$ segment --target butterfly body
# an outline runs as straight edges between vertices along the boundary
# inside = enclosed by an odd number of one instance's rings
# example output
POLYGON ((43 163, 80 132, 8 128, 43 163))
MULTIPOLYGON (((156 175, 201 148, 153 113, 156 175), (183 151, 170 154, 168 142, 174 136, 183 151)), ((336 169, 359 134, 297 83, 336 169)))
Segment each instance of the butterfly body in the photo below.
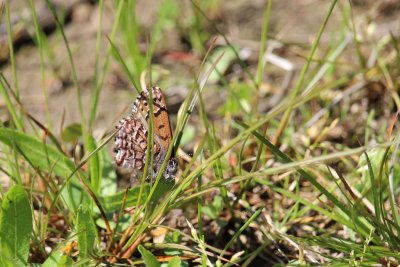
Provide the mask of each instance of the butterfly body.
MULTIPOLYGON (((138 97, 133 105, 132 112, 129 116, 119 121, 119 123, 116 127, 118 131, 115 138, 115 145, 114 149, 116 153, 115 158, 116 165, 133 169, 136 172, 143 172, 146 160, 146 154, 148 147, 148 140, 150 108, 149 106, 150 96, 148 91, 144 90, 138 97)), ((154 134, 153 143, 153 168, 154 176, 158 174, 165 159, 169 147, 172 141, 172 132, 165 100, 160 88, 152 87, 153 107, 153 130, 154 134)), ((171 157, 163 173, 164 179, 174 179, 177 169, 177 160, 171 157)))

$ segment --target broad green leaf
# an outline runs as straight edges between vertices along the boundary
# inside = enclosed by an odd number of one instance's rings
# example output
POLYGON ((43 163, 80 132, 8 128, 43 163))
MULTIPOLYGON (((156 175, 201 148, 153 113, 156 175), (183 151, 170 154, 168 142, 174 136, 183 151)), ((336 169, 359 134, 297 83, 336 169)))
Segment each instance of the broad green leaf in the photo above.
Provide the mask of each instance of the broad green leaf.
POLYGON ((67 142, 71 142, 72 143, 77 141, 82 135, 82 128, 80 124, 76 123, 75 123, 68 126, 63 130, 62 135, 63 140, 67 142))
MULTIPOLYGON (((57 175, 57 176, 65 179, 68 178, 75 169, 75 164, 65 155, 53 146, 44 143, 40 140, 20 132, 5 128, 0 128, 0 142, 1 142, 15 150, 25 158, 33 167, 46 172, 57 175)), ((69 208, 75 210, 81 202, 82 196, 82 186, 75 175, 71 180, 71 182, 68 187, 69 191, 64 190, 62 193, 63 198, 66 202, 69 208)), ((87 180, 83 172, 79 173, 83 179, 87 180)))
POLYGON ((64 267, 71 266, 73 263, 72 259, 68 256, 58 251, 54 251, 56 252, 52 252, 51 254, 43 264, 42 267, 64 267))
POLYGON ((97 235, 97 230, 93 221, 91 213, 87 205, 81 205, 78 210, 77 218, 76 223, 78 240, 79 254, 81 259, 86 258, 92 252, 94 248, 97 235))
POLYGON ((161 266, 159 262, 158 262, 156 258, 151 252, 146 249, 141 245, 139 245, 138 249, 140 253, 141 254, 146 266, 149 267, 159 267, 161 266))
POLYGON ((32 213, 30 205, 24 189, 22 186, 16 185, 11 188, 5 197, 2 202, 0 218, 0 266, 26 266, 29 250, 30 243, 29 243, 32 230, 32 213))
POLYGON ((33 166, 38 168, 42 170, 53 171, 57 175, 64 178, 68 177, 74 169, 74 163, 68 158, 63 154, 52 146, 46 145, 42 142, 26 134, 9 129, 5 128, 0 128, 0 141, 14 149, 17 149, 19 153, 23 155, 33 166))
POLYGON ((169 262, 168 267, 181 267, 181 259, 178 257, 176 256, 169 262))

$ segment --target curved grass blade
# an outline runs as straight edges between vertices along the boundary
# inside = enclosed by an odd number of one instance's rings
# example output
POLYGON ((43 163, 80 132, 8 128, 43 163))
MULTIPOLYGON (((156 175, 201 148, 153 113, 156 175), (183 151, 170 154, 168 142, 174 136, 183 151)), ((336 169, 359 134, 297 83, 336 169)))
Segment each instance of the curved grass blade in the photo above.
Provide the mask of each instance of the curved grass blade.
POLYGON ((240 65, 249 77, 250 80, 255 88, 257 88, 257 84, 255 79, 252 73, 250 72, 245 63, 240 57, 238 52, 228 39, 225 34, 221 31, 219 29, 216 25, 216 23, 212 22, 200 7, 192 0, 191 2, 192 4, 198 11, 210 24, 216 32, 222 36, 226 44, 230 47, 232 51, 235 55, 240 65))
POLYGON ((69 61, 70 65, 71 65, 72 79, 75 87, 77 91, 77 97, 78 105, 81 121, 83 132, 85 136, 86 130, 86 126, 81 95, 81 90, 77 75, 73 57, 72 54, 68 40, 65 34, 65 32, 62 24, 58 16, 54 6, 49 0, 45 0, 46 4, 51 12, 56 24, 58 29, 60 32, 66 48, 69 61))
POLYGON ((260 214, 264 207, 261 207, 256 211, 254 213, 246 222, 234 235, 224 247, 224 248, 219 257, 222 258, 228 249, 233 243, 233 242, 237 241, 237 240, 239 236, 243 231, 247 229, 251 222, 253 222, 260 214))
MULTIPOLYGON (((101 74, 94 82, 93 96, 92 96, 91 100, 90 107, 89 126, 92 127, 95 119, 96 114, 101 91, 102 90, 105 78, 108 71, 109 64, 110 60, 110 53, 111 49, 112 48, 108 47, 103 66, 101 74)), ((110 39, 114 39, 119 23, 121 17, 121 13, 123 9, 124 3, 126 1, 119 1, 118 4, 115 15, 115 19, 112 28, 110 36, 110 39)), ((99 2, 102 4, 102 1, 99 2)), ((94 78, 96 78, 97 74, 94 78)))
MULTIPOLYGON (((335 5, 336 7, 337 0, 332 1, 332 2, 327 15, 324 20, 320 28, 316 38, 314 42, 306 62, 302 69, 297 82, 294 89, 290 96, 290 102, 292 103, 298 95, 303 85, 305 78, 305 76, 310 66, 313 57, 315 53, 322 36, 325 30, 325 28, 333 12, 335 5)), ((288 108, 282 118, 277 131, 275 135, 274 141, 275 145, 280 138, 280 137, 286 127, 293 110, 294 106, 290 104, 288 108)))
POLYGON ((7 92, 6 87, 4 84, 4 82, 2 78, 0 81, 0 91, 2 95, 4 98, 7 108, 7 109, 10 113, 12 120, 18 130, 23 131, 24 127, 17 113, 8 93, 7 92))
POLYGON ((130 81, 133 85, 138 94, 140 94, 142 90, 138 85, 138 84, 135 80, 135 78, 129 70, 129 69, 122 57, 118 49, 109 37, 107 35, 108 42, 109 40, 111 52, 115 55, 117 59, 120 63, 125 73, 128 77, 130 81))

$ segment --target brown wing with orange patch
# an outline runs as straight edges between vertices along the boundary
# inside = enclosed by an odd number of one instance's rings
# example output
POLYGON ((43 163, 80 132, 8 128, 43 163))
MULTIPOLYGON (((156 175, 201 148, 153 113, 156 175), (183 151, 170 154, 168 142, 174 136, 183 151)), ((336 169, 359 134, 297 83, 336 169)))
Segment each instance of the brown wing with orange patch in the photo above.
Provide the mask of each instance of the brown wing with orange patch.
MULTIPOLYGON (((154 126, 155 142, 161 143, 162 149, 167 150, 172 140, 172 132, 170 124, 169 117, 165 100, 164 96, 159 87, 152 87, 153 105, 153 118, 154 126), (158 138, 160 140, 155 140, 158 138)), ((149 104, 148 102, 150 97, 148 90, 143 91, 136 101, 137 104, 135 105, 137 110, 132 112, 142 113, 142 114, 146 121, 147 124, 149 116, 149 104)))
MULTIPOLYGON (((148 122, 149 116, 149 93, 146 89, 138 97, 133 105, 132 114, 128 117, 121 120, 117 126, 118 132, 115 139, 115 145, 114 149, 116 153, 115 160, 117 165, 128 167, 142 171, 145 164, 145 159, 147 147, 148 122)), ((167 151, 172 140, 172 132, 166 105, 161 89, 157 87, 152 87, 153 103, 154 140, 154 157, 155 169, 157 172, 165 157, 167 151)))

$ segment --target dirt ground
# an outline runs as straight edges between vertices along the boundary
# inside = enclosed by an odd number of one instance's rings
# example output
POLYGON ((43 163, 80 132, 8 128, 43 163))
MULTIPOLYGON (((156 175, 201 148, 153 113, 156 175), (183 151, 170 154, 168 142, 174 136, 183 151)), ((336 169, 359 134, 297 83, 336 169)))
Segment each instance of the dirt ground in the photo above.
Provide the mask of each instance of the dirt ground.
MULTIPOLYGON (((297 75, 303 65, 312 44, 326 16, 332 1, 314 0, 273 0, 269 32, 269 41, 267 45, 276 45, 273 53, 291 63, 297 75)), ((164 89, 173 127, 179 107, 192 86, 194 77, 199 73, 203 55, 195 53, 188 42, 178 29, 172 27, 163 31, 163 39, 157 45, 152 60, 152 66, 158 69, 160 74, 154 84, 164 89)), ((64 29, 73 55, 74 64, 82 92, 81 96, 87 120, 89 116, 90 102, 93 91, 94 68, 96 59, 96 42, 100 12, 96 1, 78 0, 69 1, 53 0, 59 6, 63 6, 69 10, 64 29)), ((212 22, 203 21, 204 31, 210 33, 210 40, 218 34, 216 28, 227 37, 234 46, 247 53, 246 61, 251 72, 255 73, 259 53, 260 35, 267 0, 240 0, 236 1, 220 1, 216 12, 206 14, 212 22)), ((45 54, 45 77, 44 82, 49 98, 49 108, 51 115, 53 132, 58 136, 63 127, 80 122, 77 93, 73 83, 70 63, 65 45, 58 31, 51 28, 47 33, 49 49, 54 58, 50 59, 45 54)), ((94 136, 99 139, 112 130, 120 118, 127 114, 136 97, 136 92, 121 68, 114 58, 110 56, 110 63, 101 93, 95 124, 93 130, 94 136)), ((17 44, 16 59, 18 85, 21 101, 26 110, 46 126, 45 102, 40 60, 40 52, 31 40, 26 39, 17 44)), ((400 1, 396 0, 352 0, 354 22, 368 24, 376 41, 389 32, 398 36, 400 32, 400 1)), ((264 74, 263 87, 266 91, 264 99, 266 110, 273 107, 280 95, 284 94, 282 84, 286 76, 287 72, 269 63, 264 74)), ((339 0, 326 27, 315 58, 322 58, 330 46, 334 46, 336 37, 340 34, 339 29, 343 29, 343 14, 347 12, 344 2, 339 0)), ((137 0, 136 14, 144 37, 140 41, 143 54, 146 53, 146 36, 156 22, 162 0, 151 1, 137 0)), ((105 1, 99 66, 101 71, 109 44, 106 37, 110 35, 115 13, 115 1, 105 1)), ((221 119, 216 111, 225 99, 222 85, 217 88, 211 84, 205 86, 204 97, 210 121, 221 119)), ((19 0, 11 3, 12 21, 19 22, 30 33, 34 32, 32 23, 28 23, 30 11, 25 1, 19 0)), ((7 37, 6 17, 4 12, 0 25, 0 61, 7 37)), ((188 0, 178 0, 182 19, 193 15, 193 10, 188 0)), ((1 71, 14 89, 15 87, 9 62, 3 60, 1 71)), ((0 118, 4 124, 10 119, 4 99, 0 98, 0 118)), ((346 50, 344 57, 357 59, 354 47, 346 50)), ((35 1, 38 15, 44 8, 44 1, 35 1)), ((227 78, 235 75, 235 66, 231 66, 225 74, 227 78)), ((296 77, 293 77, 286 90, 291 90, 296 77)), ((223 38, 219 37, 216 41, 218 45, 225 45, 223 38)), ((196 111, 191 118, 194 128, 197 118, 196 111)), ((343 66, 341 72, 351 71, 351 66, 343 66)), ((122 45, 117 32, 115 45, 122 45)), ((348 116, 353 128, 357 127, 356 123, 348 116)), ((390 116, 385 114, 381 119, 387 121, 390 116)), ((359 32, 360 38, 369 32, 359 32)), ((378 94, 370 98, 378 99, 382 96, 378 94)), ((351 131, 339 131, 346 133, 351 136, 351 131)), ((362 121, 367 118, 357 118, 362 121)), ((181 215, 171 214, 177 217, 181 215)))
MULTIPOLYGON (((89 110, 95 59, 96 33, 98 26, 99 11, 98 6, 86 1, 75 1, 70 20, 64 28, 73 53, 74 61, 82 91, 85 111, 89 110)), ((308 0, 295 1, 285 0, 283 1, 274 1, 270 26, 270 34, 274 39, 287 43, 300 43, 309 44, 316 35, 330 5, 330 1, 308 0)), ((54 33, 47 36, 60 74, 56 74, 46 63, 45 83, 49 96, 49 104, 54 127, 57 132, 63 114, 65 111, 65 125, 79 121, 76 91, 73 87, 69 62, 65 47, 59 34, 54 33)), ((257 58, 263 11, 266 1, 259 0, 245 1, 235 1, 221 2, 218 14, 214 14, 212 18, 218 22, 218 26, 234 44, 251 51, 252 57, 257 58)), ((183 100, 187 87, 190 83, 194 73, 198 72, 201 58, 195 58, 194 62, 185 62, 170 59, 169 54, 187 49, 172 29, 156 50, 153 61, 168 72, 158 84, 170 87, 165 89, 170 106, 177 105, 183 100)), ((28 111, 42 122, 46 122, 39 52, 31 41, 20 46, 16 54, 17 75, 22 103, 28 111)), ((135 93, 119 66, 112 61, 105 81, 100 100, 95 129, 102 132, 110 130, 134 99, 135 93)), ((383 34, 389 30, 399 30, 399 21, 391 10, 400 6, 394 1, 382 1, 393 7, 383 7, 370 1, 354 1, 355 16, 371 9, 372 4, 381 9, 381 16, 377 19, 381 24, 376 26, 383 34)), ((150 6, 147 1, 138 1, 136 13, 143 28, 148 29, 156 19, 160 1, 153 1, 150 6)), ((103 38, 110 33, 115 7, 106 1, 103 23, 103 38)), ((329 43, 331 37, 329 31, 335 28, 341 18, 340 5, 335 10, 322 40, 323 45, 329 43)), ((12 1, 12 15, 21 16, 28 11, 25 1, 12 1)), ((291 53, 282 56, 293 62, 297 70, 303 61, 291 53)), ((12 77, 9 64, 2 65, 2 73, 11 81, 12 77)), ((8 118, 4 102, 0 100, 1 118, 3 122, 8 118)), ((102 48, 100 59, 104 59, 108 39, 102 38, 102 48)), ((190 5, 181 0, 183 8, 189 9, 190 5)), ((44 4, 40 1, 36 1, 37 8, 44 4)), ((210 26, 210 32, 214 32, 210 26)))

